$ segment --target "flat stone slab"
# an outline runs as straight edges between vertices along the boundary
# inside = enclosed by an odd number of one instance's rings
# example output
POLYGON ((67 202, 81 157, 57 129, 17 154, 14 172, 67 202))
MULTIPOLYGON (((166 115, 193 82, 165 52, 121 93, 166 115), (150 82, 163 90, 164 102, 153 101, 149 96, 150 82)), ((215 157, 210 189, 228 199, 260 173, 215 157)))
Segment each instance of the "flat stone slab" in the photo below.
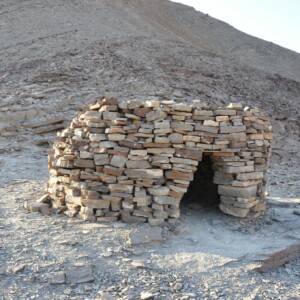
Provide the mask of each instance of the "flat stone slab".
POLYGON ((132 246, 144 244, 148 244, 158 242, 162 242, 165 240, 162 236, 162 229, 158 227, 155 227, 151 228, 140 228, 133 231, 129 234, 129 244, 132 246))
POLYGON ((76 283, 74 284, 82 283, 93 282, 94 280, 93 272, 91 264, 87 266, 73 267, 69 268, 66 272, 66 283, 71 284, 76 283))

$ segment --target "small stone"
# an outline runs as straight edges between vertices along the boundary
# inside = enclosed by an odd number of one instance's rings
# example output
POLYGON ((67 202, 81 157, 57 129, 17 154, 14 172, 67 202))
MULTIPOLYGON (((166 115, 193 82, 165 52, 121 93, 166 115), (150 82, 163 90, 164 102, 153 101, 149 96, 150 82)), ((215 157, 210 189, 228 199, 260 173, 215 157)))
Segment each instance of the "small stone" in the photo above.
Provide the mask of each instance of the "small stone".
POLYGON ((72 289, 71 288, 67 288, 62 292, 66 295, 71 295, 72 293, 72 289))
POLYGON ((139 261, 133 261, 130 263, 131 267, 133 267, 135 269, 143 269, 148 268, 143 262, 139 261))
POLYGON ((95 154, 94 157, 95 165, 98 166, 105 165, 110 163, 110 159, 108 154, 95 154))
POLYGON ((150 195, 159 196, 165 196, 169 195, 169 191, 171 190, 167 187, 163 186, 160 186, 156 187, 148 188, 147 190, 150 195))
POLYGON ((177 291, 180 291, 183 287, 182 283, 178 282, 174 285, 174 289, 177 291))
POLYGON ((111 251, 108 251, 104 253, 103 252, 102 257, 107 258, 111 257, 113 254, 111 251))
POLYGON ((15 274, 16 274, 23 271, 27 265, 25 264, 21 264, 16 266, 15 266, 11 268, 12 273, 15 274))
POLYGON ((152 227, 154 228, 140 228, 135 230, 130 233, 129 234, 129 243, 131 246, 145 244, 149 244, 155 242, 161 242, 165 240, 162 236, 162 229, 157 227, 152 227))
POLYGON ((51 206, 50 208, 49 204, 45 203, 31 203, 33 204, 29 204, 29 210, 32 212, 39 212, 43 214, 44 215, 50 215, 51 213, 51 206))
POLYGON ((48 194, 44 195, 37 200, 35 201, 38 203, 46 203, 44 204, 50 203, 50 198, 48 194))
POLYGON ((1 266, 3 267, 0 267, 0 275, 5 275, 6 271, 6 267, 5 266, 1 266))
POLYGON ((234 207, 233 205, 221 203, 219 206, 220 210, 225 213, 231 215, 238 217, 246 217, 250 210, 249 209, 234 207))
POLYGON ((139 249, 133 249, 131 253, 133 254, 131 255, 139 256, 143 254, 145 252, 143 250, 139 249))
POLYGON ((163 176, 163 170, 157 169, 127 169, 126 171, 125 169, 125 173, 128 177, 135 178, 140 178, 145 179, 150 178, 148 179, 158 178, 162 178, 163 176))
POLYGON ((178 133, 173 133, 169 135, 170 142, 173 144, 182 144, 183 142, 183 135, 178 133))
POLYGON ((126 135, 124 134, 108 134, 108 140, 110 141, 114 141, 112 142, 116 141, 120 141, 125 139, 126 135))
POLYGON ((103 300, 115 300, 115 298, 108 293, 103 291, 99 291, 101 292, 98 292, 97 297, 96 299, 103 300))
MULTIPOLYGON (((247 198, 256 196, 257 188, 256 186, 244 187, 236 187, 221 185, 219 185, 218 188, 218 193, 225 196, 230 196, 243 198, 247 198)), ((238 174, 241 175, 243 174, 238 174)))
POLYGON ((129 169, 147 169, 151 168, 151 166, 148 161, 141 161, 135 160, 137 161, 130 160, 126 162, 126 167, 129 169))
POLYGON ((141 300, 145 300, 153 298, 155 296, 150 292, 141 292, 140 294, 140 298, 141 300))
POLYGON ((36 280, 36 276, 33 274, 31 274, 27 276, 24 280, 25 282, 34 283, 36 280))
POLYGON ((94 280, 92 266, 89 265, 87 266, 73 267, 68 269, 66 272, 66 282, 70 284, 77 283, 75 284, 80 283, 93 282, 94 280))
POLYGON ((123 168, 125 166, 127 159, 127 158, 122 156, 114 155, 110 163, 110 165, 115 166, 113 167, 123 168))
POLYGON ((66 280, 66 277, 64 272, 58 272, 53 274, 51 280, 51 284, 54 285, 64 284, 66 280))
POLYGON ((146 114, 146 117, 147 121, 153 121, 163 119, 166 117, 166 113, 160 110, 156 110, 156 111, 153 110, 146 114))

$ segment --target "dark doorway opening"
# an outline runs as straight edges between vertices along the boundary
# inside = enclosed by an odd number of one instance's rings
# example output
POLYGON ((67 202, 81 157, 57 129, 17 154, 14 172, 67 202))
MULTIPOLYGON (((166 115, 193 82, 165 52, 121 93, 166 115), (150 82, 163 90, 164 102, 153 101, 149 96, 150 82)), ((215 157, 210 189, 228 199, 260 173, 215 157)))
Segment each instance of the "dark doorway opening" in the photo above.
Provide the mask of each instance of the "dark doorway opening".
POLYGON ((199 163, 196 171, 194 174, 194 178, 192 182, 191 182, 187 191, 184 195, 181 201, 181 205, 193 208, 193 206, 208 207, 212 207, 217 206, 220 202, 217 190, 219 185, 213 183, 214 172, 212 168, 212 163, 209 155, 203 155, 203 159, 199 163))

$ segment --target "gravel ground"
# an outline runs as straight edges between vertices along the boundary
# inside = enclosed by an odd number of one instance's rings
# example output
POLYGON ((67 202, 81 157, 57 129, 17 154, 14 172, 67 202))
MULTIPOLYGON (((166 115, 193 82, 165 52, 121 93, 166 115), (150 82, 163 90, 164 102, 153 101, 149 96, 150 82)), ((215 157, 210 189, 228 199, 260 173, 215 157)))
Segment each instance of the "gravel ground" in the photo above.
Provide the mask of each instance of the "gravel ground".
POLYGON ((128 241, 129 234, 135 229, 146 230, 148 225, 128 225, 121 223, 90 223, 57 214, 46 216, 36 213, 29 213, 21 207, 25 201, 33 201, 42 195, 47 181, 47 161, 44 150, 37 148, 26 149, 24 145, 25 150, 4 155, 1 171, 0 187, 1 193, 0 222, 0 299, 101 299, 102 291, 118 299, 150 299, 151 294, 153 299, 299 299, 300 293, 300 260, 294 260, 284 266, 262 274, 256 272, 252 269, 259 265, 258 261, 266 254, 273 252, 300 241, 300 217, 292 212, 300 209, 298 177, 300 169, 295 166, 281 165, 273 165, 269 172, 269 209, 265 215, 256 220, 248 222, 224 215, 216 209, 208 208, 193 210, 183 207, 180 223, 174 230, 163 226, 163 234, 165 241, 155 244, 131 246, 128 241), (53 278, 57 278, 61 272, 67 271, 75 265, 90 266, 93 271, 94 281, 90 283, 52 285, 53 278))

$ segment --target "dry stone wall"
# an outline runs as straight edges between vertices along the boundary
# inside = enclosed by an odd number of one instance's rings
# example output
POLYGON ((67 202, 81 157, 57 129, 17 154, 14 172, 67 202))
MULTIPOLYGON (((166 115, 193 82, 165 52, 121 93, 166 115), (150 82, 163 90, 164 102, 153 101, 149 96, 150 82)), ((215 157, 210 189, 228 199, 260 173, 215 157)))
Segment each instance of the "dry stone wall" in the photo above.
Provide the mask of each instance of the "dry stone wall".
POLYGON ((120 219, 126 223, 147 222, 156 226, 166 221, 173 222, 180 217, 180 201, 187 190, 199 163, 204 155, 210 155, 214 172, 214 183, 218 185, 218 192, 220 199, 219 209, 227 214, 243 218, 252 212, 258 212, 265 209, 265 176, 268 158, 270 157, 271 126, 267 117, 256 108, 245 108, 238 104, 232 104, 223 108, 209 107, 196 100, 192 104, 152 100, 143 102, 139 100, 118 101, 114 99, 104 99, 92 105, 84 112, 78 113, 68 128, 59 133, 59 139, 55 141, 53 149, 49 151, 49 161, 50 177, 48 185, 48 192, 55 207, 64 210, 66 214, 73 217, 79 214, 84 220, 97 221, 116 221, 120 219))

